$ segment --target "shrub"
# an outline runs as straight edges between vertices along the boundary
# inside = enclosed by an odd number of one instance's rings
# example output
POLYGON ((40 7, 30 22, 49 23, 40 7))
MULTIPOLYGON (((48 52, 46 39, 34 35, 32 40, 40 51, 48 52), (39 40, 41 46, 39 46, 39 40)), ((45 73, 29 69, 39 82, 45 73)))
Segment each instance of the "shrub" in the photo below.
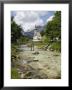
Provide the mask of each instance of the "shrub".
POLYGON ((57 51, 61 52, 61 43, 59 42, 53 42, 50 48, 57 51))

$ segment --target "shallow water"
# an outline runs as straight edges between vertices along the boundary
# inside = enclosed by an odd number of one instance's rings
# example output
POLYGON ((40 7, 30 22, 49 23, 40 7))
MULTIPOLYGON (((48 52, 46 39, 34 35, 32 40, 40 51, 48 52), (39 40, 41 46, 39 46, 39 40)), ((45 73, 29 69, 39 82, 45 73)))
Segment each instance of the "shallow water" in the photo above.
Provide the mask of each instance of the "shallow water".
POLYGON ((21 54, 19 54, 21 59, 20 60, 20 61, 22 65, 26 65, 26 64, 30 66, 31 68, 32 66, 32 69, 27 71, 32 72, 32 76, 29 77, 31 78, 35 78, 36 76, 36 79, 38 75, 40 79, 40 77, 43 79, 47 78, 50 79, 60 78, 61 76, 61 57, 60 53, 56 52, 52 51, 54 52, 47 50, 49 51, 42 51, 35 48, 35 51, 30 51, 31 49, 25 45, 21 45, 21 48, 19 48, 25 50, 19 53, 21 54), (34 54, 35 52, 39 52, 39 54, 34 54))
POLYGON ((32 49, 26 45, 20 45, 20 47, 18 49, 22 51, 30 51, 32 49))

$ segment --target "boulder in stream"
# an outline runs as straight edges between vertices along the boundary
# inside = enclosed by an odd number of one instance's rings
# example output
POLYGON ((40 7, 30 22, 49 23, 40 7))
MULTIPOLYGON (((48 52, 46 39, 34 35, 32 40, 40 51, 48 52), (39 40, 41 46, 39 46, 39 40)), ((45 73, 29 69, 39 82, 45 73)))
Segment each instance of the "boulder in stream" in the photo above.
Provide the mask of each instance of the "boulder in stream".
POLYGON ((36 51, 33 53, 31 54, 38 55, 39 53, 40 52, 36 51))

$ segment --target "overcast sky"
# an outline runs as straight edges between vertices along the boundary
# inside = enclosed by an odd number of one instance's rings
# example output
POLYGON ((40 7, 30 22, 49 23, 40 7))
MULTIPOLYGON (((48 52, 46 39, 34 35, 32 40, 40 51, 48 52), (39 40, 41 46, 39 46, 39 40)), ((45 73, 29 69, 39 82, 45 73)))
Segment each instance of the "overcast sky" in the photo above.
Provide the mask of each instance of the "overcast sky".
POLYGON ((14 20, 18 25, 22 25, 21 26, 25 32, 30 31, 28 30, 34 29, 35 25, 40 25, 41 26, 45 25, 48 21, 51 21, 53 17, 55 12, 53 11, 12 11, 11 14, 11 16, 14 16, 14 20))

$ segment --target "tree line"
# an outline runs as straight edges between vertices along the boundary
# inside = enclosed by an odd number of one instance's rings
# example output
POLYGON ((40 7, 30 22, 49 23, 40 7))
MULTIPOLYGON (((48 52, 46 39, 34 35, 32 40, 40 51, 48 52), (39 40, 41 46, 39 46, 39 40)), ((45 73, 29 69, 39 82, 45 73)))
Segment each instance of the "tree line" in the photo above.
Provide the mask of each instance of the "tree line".
POLYGON ((51 44, 53 48, 58 50, 61 51, 61 11, 56 11, 52 20, 48 22, 47 23, 45 27, 45 30, 41 32, 41 36, 43 37, 45 43, 51 44))

